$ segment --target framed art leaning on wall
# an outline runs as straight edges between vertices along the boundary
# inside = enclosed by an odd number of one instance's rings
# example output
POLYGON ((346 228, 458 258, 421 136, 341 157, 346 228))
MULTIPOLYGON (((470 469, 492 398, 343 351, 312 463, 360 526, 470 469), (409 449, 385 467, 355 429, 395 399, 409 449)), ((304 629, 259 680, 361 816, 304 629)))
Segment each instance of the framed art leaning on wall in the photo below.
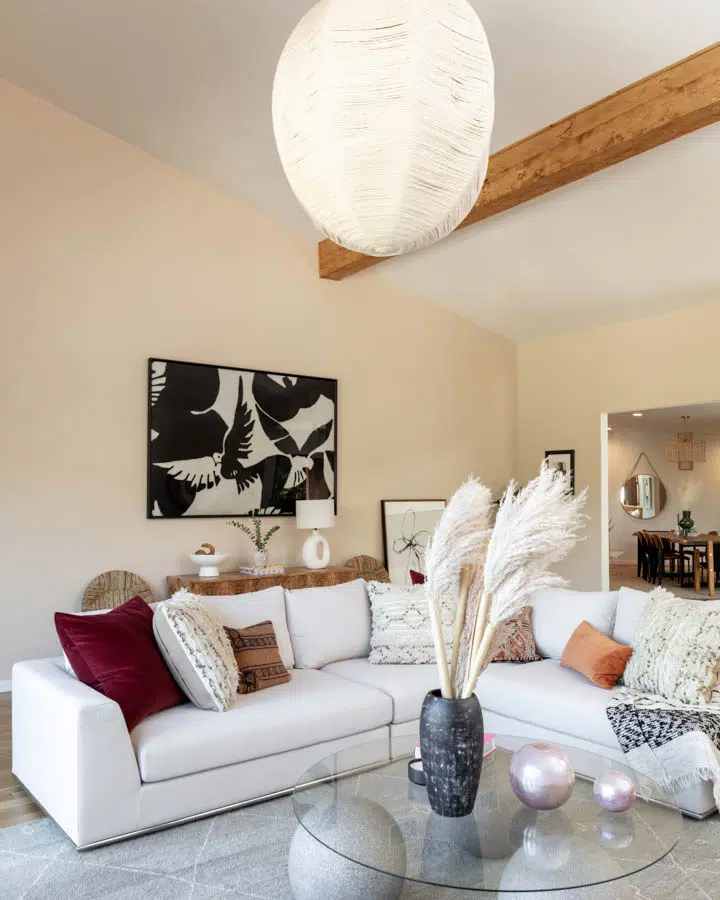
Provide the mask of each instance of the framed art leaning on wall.
POLYGON ((425 570, 424 563, 425 550, 446 505, 444 498, 435 500, 381 500, 381 511, 385 565, 392 583, 401 584, 412 584, 411 572, 416 572, 424 575, 425 570))
POLYGON ((148 457, 147 516, 155 518, 295 515, 296 499, 337 499, 337 380, 333 379, 150 358, 148 377, 148 457))

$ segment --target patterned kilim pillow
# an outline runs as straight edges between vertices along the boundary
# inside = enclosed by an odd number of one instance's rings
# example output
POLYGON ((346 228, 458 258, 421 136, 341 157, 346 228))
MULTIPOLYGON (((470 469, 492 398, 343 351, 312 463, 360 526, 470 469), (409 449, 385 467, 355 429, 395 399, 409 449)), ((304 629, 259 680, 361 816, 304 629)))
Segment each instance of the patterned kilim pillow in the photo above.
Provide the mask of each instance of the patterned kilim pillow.
POLYGON ((239 630, 225 626, 225 631, 231 643, 239 671, 239 681, 238 692, 242 694, 250 693, 290 681, 290 676, 281 659, 274 627, 271 621, 266 621, 239 630))
MULTIPOLYGON (((369 660, 373 664, 412 664, 435 663, 436 659, 429 615, 428 601, 424 585, 408 586, 376 582, 369 582, 367 586, 372 612, 371 650, 369 660)), ((447 651, 451 653, 453 636, 454 602, 442 602, 440 611, 447 651)))
POLYGON ((538 656, 532 624, 532 617, 533 607, 529 605, 523 607, 516 613, 501 622, 496 631, 492 646, 493 652, 492 662, 518 662, 539 661, 542 657, 538 656))
POLYGON ((632 656, 624 672, 623 682, 627 687, 692 705, 703 705, 711 700, 720 667, 720 609, 704 609, 702 602, 679 599, 663 588, 657 588, 650 595, 636 631, 632 656))
POLYGON ((182 589, 169 600, 157 604, 153 620, 153 629, 156 641, 167 666, 188 698, 201 709, 223 711, 229 709, 238 687, 239 673, 230 641, 214 612, 199 598, 182 589))

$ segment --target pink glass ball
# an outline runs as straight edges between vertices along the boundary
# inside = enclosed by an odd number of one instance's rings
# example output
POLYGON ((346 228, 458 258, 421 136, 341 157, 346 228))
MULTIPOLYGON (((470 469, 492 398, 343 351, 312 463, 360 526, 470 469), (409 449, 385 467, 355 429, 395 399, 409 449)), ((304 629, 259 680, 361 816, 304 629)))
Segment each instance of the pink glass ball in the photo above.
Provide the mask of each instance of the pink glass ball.
POLYGON ((636 798, 636 790, 632 779, 624 773, 610 769, 594 781, 594 797, 599 805, 610 812, 624 812, 632 806, 636 798))
POLYGON ((559 748, 544 742, 524 746, 513 755, 510 766, 510 778, 512 789, 519 800, 531 809, 546 810, 556 809, 568 801, 574 789, 575 775, 573 767, 567 754, 559 748))

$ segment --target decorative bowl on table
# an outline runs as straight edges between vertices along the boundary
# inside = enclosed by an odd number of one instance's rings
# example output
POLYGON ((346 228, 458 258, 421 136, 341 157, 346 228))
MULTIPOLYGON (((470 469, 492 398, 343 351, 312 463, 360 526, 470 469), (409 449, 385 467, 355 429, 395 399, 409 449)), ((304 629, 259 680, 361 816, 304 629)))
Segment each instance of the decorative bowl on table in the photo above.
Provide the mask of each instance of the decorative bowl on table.
POLYGON ((200 577, 211 577, 219 575, 219 566, 227 559, 229 554, 225 553, 204 554, 200 553, 194 553, 189 555, 191 562, 200 567, 199 574, 200 577))

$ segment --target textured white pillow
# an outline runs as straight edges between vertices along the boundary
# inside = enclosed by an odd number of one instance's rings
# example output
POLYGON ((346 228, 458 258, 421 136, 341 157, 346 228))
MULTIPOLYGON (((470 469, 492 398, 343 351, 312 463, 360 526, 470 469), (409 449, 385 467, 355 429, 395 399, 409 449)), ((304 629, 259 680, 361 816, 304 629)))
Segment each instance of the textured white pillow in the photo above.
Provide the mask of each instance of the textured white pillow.
POLYGON ((628 687, 692 705, 703 705, 711 699, 720 669, 720 609, 706 609, 696 601, 679 599, 663 588, 657 588, 650 594, 636 632, 632 656, 624 672, 623 683, 628 687))
MULTIPOLYGON (((428 602, 424 585, 408 586, 374 582, 368 582, 368 590, 372 612, 372 624, 370 664, 412 664, 435 663, 436 657, 430 622, 428 602)), ((441 606, 441 618, 447 650, 451 652, 455 603, 447 600, 441 606)))
POLYGON ((369 656, 370 648, 370 608, 366 585, 362 578, 338 585, 285 591, 285 596, 288 626, 295 656, 295 663, 298 668, 320 668, 332 662, 369 656))
POLYGON ((153 629, 157 644, 169 669, 188 698, 201 709, 223 711, 229 708, 238 689, 239 672, 232 646, 222 625, 215 614, 201 598, 180 589, 170 600, 159 603, 153 616, 153 629))
POLYGON ((645 592, 625 587, 619 589, 617 612, 613 633, 613 639, 627 646, 633 646, 637 628, 650 596, 650 592, 645 592))
POLYGON ((530 603, 533 607, 533 622, 537 651, 542 657, 560 660, 571 635, 584 620, 608 637, 612 632, 617 606, 618 592, 586 592, 557 588, 545 589, 532 595, 530 603))
POLYGON ((207 606, 214 611, 222 625, 238 629, 246 628, 264 621, 271 621, 276 635, 280 656, 286 668, 291 669, 296 665, 286 615, 284 591, 280 585, 259 591, 236 595, 208 596, 203 598, 207 606))

